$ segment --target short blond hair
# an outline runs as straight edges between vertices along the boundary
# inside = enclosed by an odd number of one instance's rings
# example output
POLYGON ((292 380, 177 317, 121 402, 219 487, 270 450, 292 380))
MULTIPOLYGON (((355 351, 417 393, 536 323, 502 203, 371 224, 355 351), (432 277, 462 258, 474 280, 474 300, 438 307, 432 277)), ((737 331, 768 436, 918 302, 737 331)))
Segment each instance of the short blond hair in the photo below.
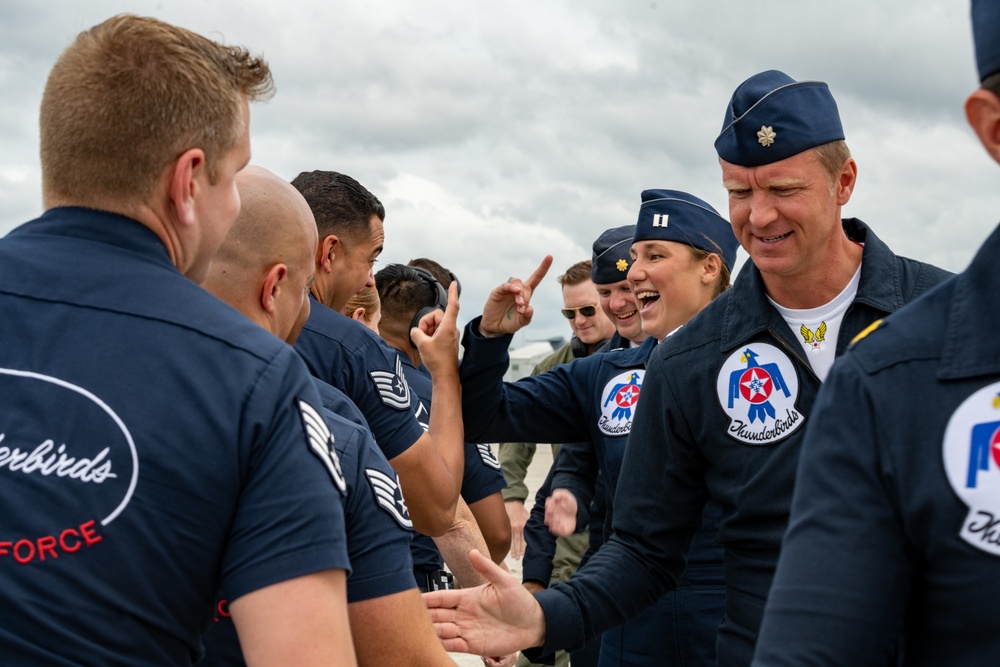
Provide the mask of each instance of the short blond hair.
POLYGON ((822 144, 813 148, 819 158, 821 164, 824 169, 832 181, 836 181, 844 165, 851 156, 850 150, 844 140, 838 140, 822 144))
POLYGON ((273 94, 273 84, 267 63, 242 48, 223 45, 192 32, 155 19, 121 14, 79 34, 54 65, 45 87, 40 114, 40 146, 44 193, 77 202, 109 199, 136 203, 149 200, 164 169, 185 151, 196 147, 204 150, 209 177, 214 183, 221 158, 237 144, 243 133, 242 100, 261 100, 273 94))

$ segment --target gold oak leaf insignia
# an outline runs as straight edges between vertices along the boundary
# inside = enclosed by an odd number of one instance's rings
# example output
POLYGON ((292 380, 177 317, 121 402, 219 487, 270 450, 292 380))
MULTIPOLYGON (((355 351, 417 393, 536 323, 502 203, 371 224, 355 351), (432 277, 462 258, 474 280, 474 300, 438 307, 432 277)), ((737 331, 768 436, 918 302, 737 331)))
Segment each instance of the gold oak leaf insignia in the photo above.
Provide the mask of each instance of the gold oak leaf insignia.
POLYGON ((773 130, 773 126, 762 126, 761 128, 757 133, 758 141, 762 146, 767 147, 773 144, 776 134, 773 130))
POLYGON ((627 261, 623 259, 619 259, 616 263, 616 267, 620 272, 624 272, 628 269, 628 265, 627 261))

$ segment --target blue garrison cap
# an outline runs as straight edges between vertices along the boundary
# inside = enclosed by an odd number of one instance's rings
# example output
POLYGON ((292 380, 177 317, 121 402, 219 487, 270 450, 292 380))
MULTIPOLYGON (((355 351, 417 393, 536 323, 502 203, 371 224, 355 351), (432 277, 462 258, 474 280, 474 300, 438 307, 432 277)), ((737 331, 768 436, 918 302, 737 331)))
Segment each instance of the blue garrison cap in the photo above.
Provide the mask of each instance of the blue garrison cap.
POLYGON ((627 273, 632 263, 630 250, 636 227, 634 224, 605 230, 593 244, 591 277, 592 283, 605 285, 616 283, 626 279, 627 273))
POLYGON ((726 112, 722 131, 714 143, 719 157, 727 162, 744 167, 754 167, 779 161, 820 145, 845 138, 836 103, 826 83, 813 81, 797 82, 786 74, 776 70, 769 70, 755 75, 743 82, 735 91, 726 112))
POLYGON ((719 254, 731 272, 735 261, 738 244, 729 222, 720 215, 711 205, 692 195, 674 190, 644 190, 641 196, 642 200, 634 235, 633 242, 649 240, 664 240, 684 243, 706 251, 719 254))
POLYGON ((973 33, 977 65, 981 82, 993 74, 1000 72, 1000 3, 995 0, 973 0, 971 8, 973 33))

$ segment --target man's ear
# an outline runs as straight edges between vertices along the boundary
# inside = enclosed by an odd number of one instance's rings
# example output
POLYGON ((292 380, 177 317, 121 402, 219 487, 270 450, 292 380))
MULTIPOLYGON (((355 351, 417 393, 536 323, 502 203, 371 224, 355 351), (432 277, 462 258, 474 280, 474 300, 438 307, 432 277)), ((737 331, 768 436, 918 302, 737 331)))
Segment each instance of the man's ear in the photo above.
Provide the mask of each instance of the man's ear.
POLYGON ((336 260, 343 256, 344 250, 344 246, 338 236, 330 234, 324 237, 318 245, 316 260, 317 266, 328 273, 332 271, 332 267, 336 260))
POLYGON ((192 148, 185 152, 175 161, 171 174, 169 187, 176 217, 180 225, 187 227, 193 225, 196 219, 196 207, 195 203, 201 186, 199 178, 207 168, 204 153, 200 148, 192 148))
POLYGON ((1000 99, 992 92, 982 89, 977 89, 968 98, 965 104, 966 117, 973 130, 986 150, 995 161, 1000 162, 1000 99))
POLYGON ((275 313, 280 292, 284 287, 284 281, 287 276, 288 272, 287 266, 282 263, 277 263, 270 268, 265 275, 261 285, 260 302, 262 309, 266 312, 271 315, 275 313))
POLYGON ((849 157, 845 162, 836 180, 835 187, 838 205, 843 206, 849 201, 857 181, 857 175, 858 171, 857 164, 853 157, 849 157))

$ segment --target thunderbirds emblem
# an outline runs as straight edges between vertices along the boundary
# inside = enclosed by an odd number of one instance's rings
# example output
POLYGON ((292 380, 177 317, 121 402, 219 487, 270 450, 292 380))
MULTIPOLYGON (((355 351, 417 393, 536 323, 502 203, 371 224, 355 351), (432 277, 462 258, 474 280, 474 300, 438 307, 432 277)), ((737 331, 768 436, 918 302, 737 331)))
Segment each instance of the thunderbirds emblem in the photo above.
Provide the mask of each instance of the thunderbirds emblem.
POLYGON ((645 369, 636 369, 623 372, 610 380, 605 386, 602 392, 601 416, 598 421, 598 427, 603 433, 613 436, 626 435, 630 432, 636 406, 641 390, 642 377, 645 373, 645 369))
POLYGON ((798 395, 798 376, 792 363, 786 355, 772 345, 762 343, 750 345, 733 353, 721 367, 717 381, 717 391, 722 408, 729 415, 731 422, 727 432, 733 437, 748 444, 765 445, 784 439, 800 428, 804 422, 804 417, 795 406, 798 395))
POLYGON ((948 481, 959 498, 969 509, 959 533, 960 537, 975 548, 995 556, 1000 556, 1000 443, 1000 382, 994 382, 973 393, 953 413, 945 430, 942 448, 943 462, 948 481))

